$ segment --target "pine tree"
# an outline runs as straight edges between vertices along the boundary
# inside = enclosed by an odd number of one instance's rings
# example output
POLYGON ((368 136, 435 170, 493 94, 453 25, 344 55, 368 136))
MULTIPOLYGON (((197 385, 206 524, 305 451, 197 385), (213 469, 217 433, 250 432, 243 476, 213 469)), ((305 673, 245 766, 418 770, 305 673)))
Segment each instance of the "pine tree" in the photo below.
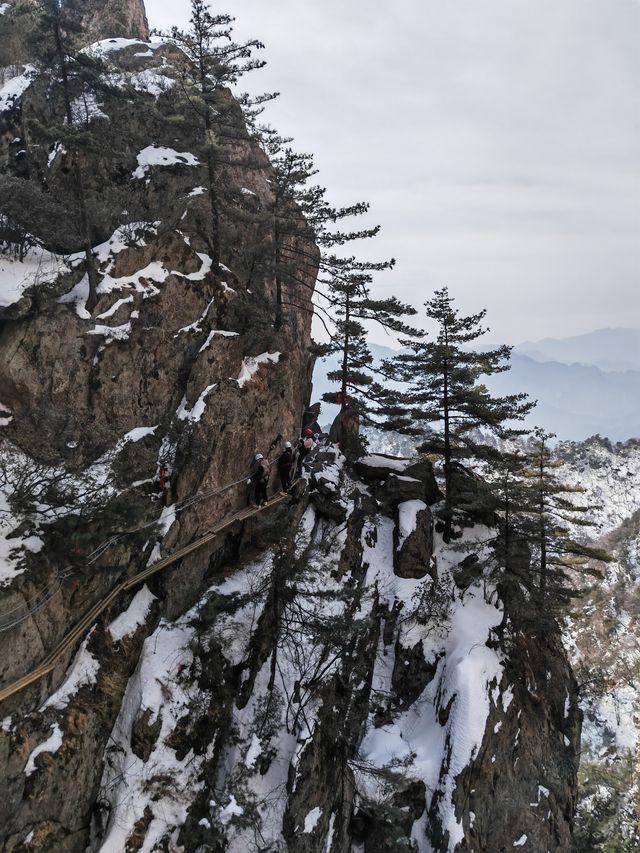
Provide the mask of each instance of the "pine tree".
POLYGON ((510 347, 505 345, 488 350, 472 349, 471 345, 488 330, 481 325, 487 311, 465 316, 460 314, 446 288, 436 291, 433 298, 425 304, 427 318, 437 324, 437 337, 433 340, 403 340, 403 345, 411 351, 399 354, 387 367, 398 379, 410 385, 403 398, 407 416, 400 430, 412 434, 429 436, 420 450, 439 454, 443 459, 445 490, 445 539, 450 539, 454 504, 454 465, 468 458, 482 459, 490 456, 490 450, 475 431, 482 430, 504 439, 524 434, 524 430, 508 426, 510 422, 522 420, 535 405, 523 393, 499 397, 491 395, 481 379, 509 369, 510 347), (429 424, 437 424, 436 430, 429 429, 429 424))
MULTIPOLYGON (((524 473, 527 461, 526 455, 517 446, 513 449, 504 448, 494 454, 490 464, 490 470, 487 481, 496 497, 496 509, 499 516, 498 534, 494 543, 495 558, 500 571, 505 573, 507 578, 523 577, 521 572, 523 553, 522 545, 525 540, 517 520, 526 503, 523 490, 524 484, 524 473)), ((528 554, 524 557, 528 568, 528 554)))
MULTIPOLYGON (((263 245, 267 253, 267 258, 264 262, 265 275, 273 279, 275 286, 274 329, 282 327, 286 307, 305 308, 302 303, 311 302, 311 293, 304 294, 303 298, 299 299, 299 289, 309 287, 308 280, 314 277, 320 260, 317 250, 312 246, 316 239, 314 228, 317 211, 312 198, 315 190, 308 186, 309 180, 317 174, 311 155, 296 152, 288 146, 292 139, 279 136, 272 128, 260 128, 259 140, 274 170, 273 195, 272 201, 265 213, 265 220, 271 239, 263 245)), ((323 307, 316 307, 316 312, 323 315, 323 307)))
POLYGON ((77 231, 85 257, 86 271, 89 284, 89 295, 86 305, 87 310, 92 311, 97 301, 98 271, 92 247, 95 235, 85 172, 83 151, 95 144, 86 112, 82 114, 81 105, 105 86, 102 65, 99 59, 82 50, 82 17, 81 0, 65 0, 64 4, 56 0, 38 0, 35 8, 34 25, 29 34, 28 40, 40 72, 50 79, 50 100, 60 99, 62 119, 56 126, 55 121, 46 128, 35 126, 31 128, 32 133, 62 142, 67 154, 70 180, 65 176, 64 186, 50 187, 59 196, 70 195, 65 205, 77 231))
POLYGON ((606 561, 610 557, 601 549, 595 548, 578 541, 579 531, 594 526, 588 515, 594 508, 591 504, 575 501, 586 489, 564 483, 558 473, 563 464, 553 453, 550 444, 555 435, 536 427, 527 449, 526 466, 523 470, 519 506, 514 514, 514 526, 529 542, 533 550, 534 574, 537 578, 540 597, 543 601, 565 601, 574 594, 569 584, 570 573, 591 571, 589 560, 606 561))
POLYGON ((322 398, 327 402, 339 402, 342 412, 350 410, 370 424, 385 429, 392 429, 397 425, 393 415, 397 412, 398 395, 388 383, 390 376, 386 370, 375 368, 367 340, 367 324, 376 324, 386 330, 398 334, 418 336, 420 332, 405 323, 404 318, 417 314, 415 309, 393 297, 385 299, 374 299, 371 294, 374 272, 392 268, 393 261, 377 263, 358 262, 353 258, 343 259, 333 258, 331 276, 328 280, 328 289, 336 315, 335 330, 328 348, 329 354, 337 353, 341 359, 339 368, 328 373, 328 379, 339 384, 338 395, 327 393, 322 398))
POLYGON ((492 557, 487 560, 486 567, 502 589, 502 594, 512 597, 512 607, 520 601, 520 620, 530 619, 538 631, 548 625, 547 617, 552 620, 580 590, 576 584, 576 578, 586 573, 599 577, 593 562, 610 560, 605 551, 581 541, 580 532, 592 526, 589 515, 595 507, 578 499, 585 491, 580 487, 566 484, 559 473, 563 463, 554 456, 550 444, 553 435, 537 427, 528 441, 511 443, 495 451, 486 479, 496 498, 499 518, 492 557))
POLYGON ((375 323, 394 333, 420 335, 418 331, 405 324, 403 317, 416 314, 416 310, 394 298, 373 300, 370 290, 374 273, 393 268, 395 261, 369 262, 359 261, 353 256, 339 256, 335 250, 359 240, 371 239, 379 233, 379 226, 344 228, 342 224, 369 212, 369 203, 359 202, 343 207, 335 207, 327 200, 325 188, 311 182, 317 173, 311 154, 295 152, 290 146, 291 139, 281 137, 270 128, 261 128, 261 143, 274 168, 275 178, 274 197, 270 212, 273 251, 271 273, 275 281, 276 302, 274 327, 282 325, 285 307, 305 308, 299 295, 300 288, 309 287, 308 278, 318 272, 313 293, 305 294, 311 302, 311 309, 323 324, 329 342, 317 348, 323 355, 340 354, 340 367, 327 375, 340 386, 337 392, 323 395, 325 401, 340 404, 342 412, 350 410, 356 419, 362 416, 371 422, 390 428, 388 417, 393 405, 392 390, 376 380, 376 373, 385 374, 375 369, 367 341, 366 324, 375 323))
POLYGON ((183 52, 185 60, 178 72, 185 117, 197 132, 206 168, 206 188, 208 193, 210 223, 206 237, 215 270, 221 261, 223 219, 233 214, 234 191, 228 178, 229 168, 250 168, 253 164, 241 152, 238 141, 248 141, 249 137, 244 122, 253 123, 263 103, 275 95, 264 95, 252 100, 248 95, 239 96, 240 105, 228 95, 227 87, 236 84, 245 73, 263 67, 264 61, 253 58, 253 52, 265 46, 255 38, 238 44, 232 38, 234 17, 224 13, 213 14, 205 0, 191 0, 190 30, 173 27, 168 36, 183 52))

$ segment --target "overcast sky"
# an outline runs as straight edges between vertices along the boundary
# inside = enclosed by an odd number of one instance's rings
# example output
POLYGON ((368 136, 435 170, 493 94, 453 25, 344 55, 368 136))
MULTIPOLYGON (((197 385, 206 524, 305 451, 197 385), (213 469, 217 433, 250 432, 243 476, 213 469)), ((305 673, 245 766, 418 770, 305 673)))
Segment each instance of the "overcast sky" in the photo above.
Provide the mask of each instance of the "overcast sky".
MULTIPOLYGON (((362 199, 372 202, 371 220, 384 229, 371 248, 377 257, 396 256, 397 268, 378 280, 376 294, 395 294, 418 307, 438 287, 447 284, 465 313, 487 307, 491 338, 514 343, 527 339, 578 334, 606 326, 640 326, 640 49, 640 0, 340 0, 231 0, 213 8, 236 15, 236 35, 257 37, 266 43, 267 68, 253 74, 252 88, 282 92, 265 117, 282 133, 295 137, 296 148, 314 153, 330 197, 341 204, 362 199)), ((146 0, 152 27, 187 24, 190 0, 146 0)))

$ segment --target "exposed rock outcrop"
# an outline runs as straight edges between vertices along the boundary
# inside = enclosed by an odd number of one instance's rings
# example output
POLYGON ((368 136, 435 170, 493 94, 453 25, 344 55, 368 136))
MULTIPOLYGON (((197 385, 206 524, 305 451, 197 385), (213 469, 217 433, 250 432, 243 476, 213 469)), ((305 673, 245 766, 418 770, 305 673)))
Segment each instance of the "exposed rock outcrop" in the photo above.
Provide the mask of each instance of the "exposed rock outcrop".
POLYGON ((435 575, 435 568, 433 564, 433 518, 430 510, 421 500, 400 503, 397 509, 398 517, 398 522, 395 533, 394 570, 399 577, 408 578, 422 578, 428 574, 435 575))
POLYGON ((477 474, 459 464, 452 464, 451 485, 451 500, 453 505, 471 520, 481 524, 492 526, 495 522, 495 514, 497 506, 497 499, 490 489, 477 474))
POLYGON ((149 36, 149 26, 143 0, 83 0, 83 26, 88 36, 92 42, 105 38, 126 38, 147 40, 149 36))
POLYGON ((374 485, 377 499, 393 505, 412 499, 420 499, 431 505, 440 500, 442 495, 437 484, 431 462, 425 458, 418 459, 391 457, 381 454, 374 454, 358 459, 355 466, 357 472, 364 482, 374 485))

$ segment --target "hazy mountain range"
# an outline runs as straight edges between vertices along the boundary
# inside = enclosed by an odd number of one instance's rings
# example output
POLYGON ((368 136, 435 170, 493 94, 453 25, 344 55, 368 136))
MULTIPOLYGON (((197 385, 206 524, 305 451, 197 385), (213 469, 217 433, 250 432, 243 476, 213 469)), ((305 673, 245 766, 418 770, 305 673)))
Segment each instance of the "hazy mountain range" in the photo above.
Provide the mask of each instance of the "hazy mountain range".
MULTIPOLYGON (((557 434, 560 439, 582 440, 597 433, 616 442, 640 436, 640 329, 602 329, 583 335, 562 339, 549 338, 516 346, 513 351, 510 371, 496 376, 488 383, 494 392, 504 394, 524 391, 539 402, 526 424, 530 426, 539 425, 557 434)), ((323 392, 336 388, 326 381, 326 371, 337 367, 337 359, 331 358, 318 363, 314 375, 314 399, 318 399, 323 392)), ((372 354, 376 360, 392 357, 396 351, 388 347, 371 345, 372 354)), ((322 423, 330 422, 338 408, 324 404, 322 423)))
POLYGON ((546 338, 539 341, 522 343, 514 348, 514 352, 540 362, 557 362, 570 365, 575 364, 599 367, 601 371, 612 372, 640 370, 640 329, 628 328, 600 329, 583 335, 559 339, 546 338))

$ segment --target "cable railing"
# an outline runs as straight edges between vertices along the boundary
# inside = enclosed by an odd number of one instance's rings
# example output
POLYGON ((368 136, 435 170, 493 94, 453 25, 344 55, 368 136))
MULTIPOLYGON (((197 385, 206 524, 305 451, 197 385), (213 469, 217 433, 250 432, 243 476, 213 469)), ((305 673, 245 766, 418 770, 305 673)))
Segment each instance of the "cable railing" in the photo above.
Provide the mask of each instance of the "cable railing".
MULTIPOLYGON (((84 568, 92 566, 111 548, 120 541, 156 526, 161 523, 161 518, 157 517, 134 528, 120 533, 105 540, 86 556, 83 562, 72 566, 68 566, 60 572, 40 590, 14 607, 0 611, 0 633, 16 627, 36 613, 62 589, 62 581, 84 568)), ((198 492, 172 507, 176 516, 202 501, 219 496, 237 486, 247 482, 250 472, 241 478, 223 486, 198 492)), ((307 460, 307 464, 313 461, 319 449, 319 444, 315 453, 307 460)), ((275 460, 269 460, 272 466, 275 460)))
MULTIPOLYGON (((60 572, 56 572, 54 578, 43 587, 29 597, 29 602, 25 599, 13 607, 0 611, 0 633, 16 627, 36 613, 61 590, 63 580, 85 568, 90 567, 112 547, 122 540, 156 526, 161 522, 161 518, 155 518, 135 528, 125 531, 102 542, 89 554, 81 564, 67 567, 60 572)), ((248 475, 241 479, 217 488, 199 492, 176 505, 174 511, 176 516, 196 504, 211 498, 225 493, 234 487, 246 482, 248 475)))
MULTIPOLYGON (((120 594, 144 582, 151 576, 214 540, 223 531, 235 524, 274 507, 289 499, 290 495, 286 493, 275 494, 266 504, 259 507, 249 507, 239 511, 224 519, 197 540, 171 554, 164 557, 127 579, 121 581, 87 611, 37 667, 10 684, 0 689, 0 702, 6 699, 46 676, 54 670, 60 657, 72 648, 91 627, 97 619, 116 599, 120 594)), ((297 479, 291 487, 299 483, 297 479)))

